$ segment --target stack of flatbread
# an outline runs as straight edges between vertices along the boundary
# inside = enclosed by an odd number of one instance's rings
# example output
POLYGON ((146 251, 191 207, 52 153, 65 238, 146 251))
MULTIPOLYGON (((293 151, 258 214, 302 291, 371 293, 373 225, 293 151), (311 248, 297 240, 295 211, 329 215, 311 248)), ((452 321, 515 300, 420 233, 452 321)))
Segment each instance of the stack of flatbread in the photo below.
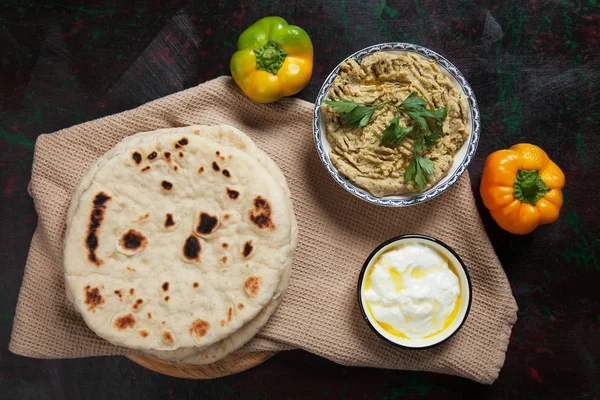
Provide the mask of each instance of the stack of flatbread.
POLYGON ((267 321, 280 302, 288 282, 297 238, 297 229, 288 188, 283 174, 273 161, 243 133, 232 127, 221 125, 165 129, 137 134, 126 138, 98 159, 84 175, 74 193, 68 213, 64 249, 64 266, 67 295, 87 324, 97 335, 114 344, 149 353, 164 359, 179 360, 193 364, 203 364, 216 361, 248 342, 267 321))

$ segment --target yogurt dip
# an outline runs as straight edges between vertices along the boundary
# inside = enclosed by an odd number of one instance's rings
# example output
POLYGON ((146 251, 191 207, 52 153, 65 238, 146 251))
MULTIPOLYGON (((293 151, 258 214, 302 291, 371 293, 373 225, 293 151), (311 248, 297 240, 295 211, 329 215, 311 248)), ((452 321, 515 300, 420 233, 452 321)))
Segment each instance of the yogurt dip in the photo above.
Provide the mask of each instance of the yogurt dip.
POLYGON ((457 316, 461 303, 461 284, 455 267, 447 257, 435 248, 426 243, 418 241, 402 241, 373 258, 366 272, 363 296, 367 311, 379 326, 393 336, 404 339, 425 339, 436 335, 448 327, 457 316))

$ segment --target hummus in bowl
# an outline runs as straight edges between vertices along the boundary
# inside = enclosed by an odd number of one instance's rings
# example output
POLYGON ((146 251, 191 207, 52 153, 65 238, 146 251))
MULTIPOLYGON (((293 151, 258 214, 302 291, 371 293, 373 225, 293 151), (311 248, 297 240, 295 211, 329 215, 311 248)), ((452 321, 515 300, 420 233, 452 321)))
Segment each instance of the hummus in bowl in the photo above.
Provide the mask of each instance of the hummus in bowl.
POLYGON ((475 152, 479 138, 480 122, 478 107, 472 90, 460 72, 443 57, 423 47, 404 43, 384 43, 359 51, 341 62, 326 80, 317 98, 313 125, 314 137, 319 156, 327 169, 337 182, 354 195, 376 204, 388 206, 408 206, 433 198, 453 184, 464 171, 475 152), (331 105, 339 100, 369 107, 380 105, 360 124, 348 124, 348 115, 331 105), (420 128, 410 109, 403 109, 402 105, 411 96, 423 102, 422 110, 426 112, 441 112, 443 117, 435 120, 428 118, 424 129, 420 128), (395 118, 398 129, 413 131, 396 142, 384 142, 385 132, 395 118), (407 173, 417 157, 431 166, 416 172, 421 174, 419 183, 415 173, 407 173), (420 133, 435 133, 436 140, 418 140, 420 133))

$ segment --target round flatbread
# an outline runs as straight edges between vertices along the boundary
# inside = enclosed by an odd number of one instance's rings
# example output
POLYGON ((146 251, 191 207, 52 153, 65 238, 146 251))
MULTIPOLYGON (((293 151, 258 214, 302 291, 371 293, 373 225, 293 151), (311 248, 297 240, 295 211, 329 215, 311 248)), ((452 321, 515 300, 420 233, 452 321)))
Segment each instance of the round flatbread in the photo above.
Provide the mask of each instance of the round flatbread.
POLYGON ((127 138, 97 161, 85 175, 75 193, 68 215, 68 228, 65 240, 65 278, 68 295, 91 329, 110 342, 135 349, 170 351, 181 349, 184 356, 223 340, 252 320, 281 292, 281 279, 289 269, 295 243, 292 239, 293 215, 289 201, 289 193, 262 164, 240 149, 202 136, 199 129, 183 132, 146 133, 127 138))

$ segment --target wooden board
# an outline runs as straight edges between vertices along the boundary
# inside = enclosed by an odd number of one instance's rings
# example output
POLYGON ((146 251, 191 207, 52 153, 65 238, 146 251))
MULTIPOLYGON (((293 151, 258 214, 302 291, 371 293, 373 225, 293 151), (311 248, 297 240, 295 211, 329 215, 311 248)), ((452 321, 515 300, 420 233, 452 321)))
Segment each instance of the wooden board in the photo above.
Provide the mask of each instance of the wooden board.
POLYGON ((145 355, 126 355, 130 360, 142 366, 155 372, 179 378, 196 379, 211 379, 221 377, 238 373, 254 367, 266 361, 276 354, 276 352, 264 352, 233 353, 214 363, 203 365, 195 365, 189 364, 179 361, 173 361, 163 360, 153 356, 145 355))

